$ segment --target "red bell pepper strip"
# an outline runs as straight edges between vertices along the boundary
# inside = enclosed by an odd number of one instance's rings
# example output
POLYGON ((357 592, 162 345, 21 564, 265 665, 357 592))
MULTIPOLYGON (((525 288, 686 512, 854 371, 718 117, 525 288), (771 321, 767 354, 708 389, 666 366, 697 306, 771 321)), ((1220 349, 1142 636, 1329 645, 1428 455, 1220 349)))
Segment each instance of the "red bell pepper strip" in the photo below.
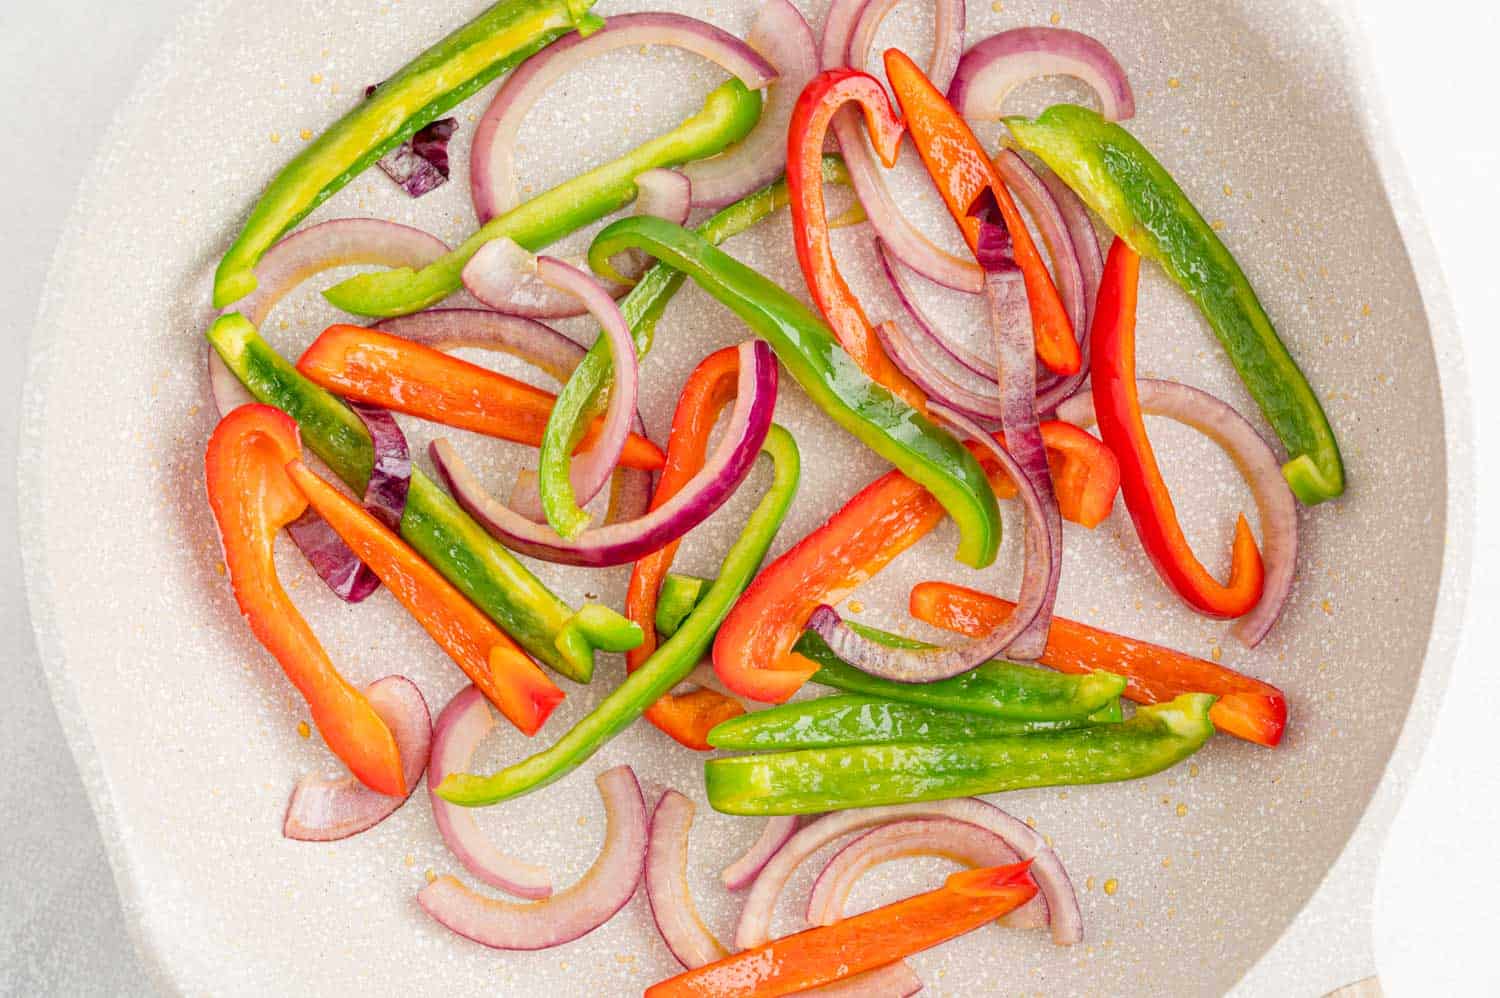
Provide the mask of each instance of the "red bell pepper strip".
MULTIPOLYGON (((709 355, 696 367, 686 383, 675 410, 664 469, 651 503, 652 510, 660 506, 679 492, 704 465, 711 433, 721 409, 734 398, 738 381, 738 347, 728 347, 709 355)), ((707 733, 716 725, 744 713, 744 707, 733 698, 705 688, 678 695, 668 693, 656 701, 644 714, 652 724, 687 748, 708 751, 707 733)), ((627 653, 627 672, 633 672, 651 658, 657 648, 656 611, 659 592, 681 542, 676 540, 634 564, 625 599, 624 615, 642 628, 644 643, 627 653)))
POLYGON ((813 299, 844 349, 864 372, 916 409, 925 412, 925 395, 888 359, 864 311, 838 269, 833 254, 823 192, 823 154, 829 123, 847 102, 861 107, 875 150, 887 167, 895 164, 903 131, 882 85, 868 74, 843 67, 822 72, 803 90, 795 106, 788 130, 787 178, 796 254, 813 299))
POLYGON ((1015 909, 1036 895, 1037 888, 1028 875, 1030 860, 1006 866, 960 871, 949 876, 942 888, 736 953, 647 988, 645 998, 769 998, 796 993, 886 965, 966 933, 1015 909))
POLYGON ((1072 326, 1051 277, 1015 203, 993 163, 963 118, 910 58, 898 49, 887 49, 884 60, 888 76, 915 146, 971 250, 978 255, 980 220, 971 213, 982 194, 992 192, 1012 240, 1015 259, 1025 282, 1038 358, 1052 371, 1066 376, 1081 370, 1081 355, 1072 326))
MULTIPOLYGON (((413 341, 376 330, 342 324, 328 327, 307 349, 297 363, 298 370, 316 384, 343 397, 447 425, 533 446, 540 446, 556 397, 544 390, 413 341)), ((620 459, 621 466, 653 471, 661 469, 665 455, 651 440, 633 433, 627 440, 620 459)), ((596 419, 576 450, 588 449, 599 432, 601 421, 596 419)))
MULTIPOLYGON (((1218 696, 1208 715, 1217 729, 1271 748, 1279 744, 1287 722, 1287 703, 1283 691, 1216 663, 1133 638, 1125 637, 1062 618, 1055 618, 1039 663, 1062 672, 1085 674, 1101 668, 1127 678, 1125 697, 1142 704, 1164 703, 1186 693, 1209 693, 1218 696)), ((975 636, 988 633, 1011 613, 1015 603, 951 583, 925 582, 912 588, 909 611, 918 620, 958 633, 975 636)))
MULTIPOLYGON (((714 666, 719 679, 734 692, 760 701, 784 702, 818 670, 817 664, 792 650, 816 606, 837 603, 942 522, 943 508, 925 489, 895 470, 870 483, 821 526, 762 570, 721 625, 714 647, 714 666)), ((1091 528, 1107 517, 1120 481, 1114 456, 1102 443, 1073 425, 1050 420, 1040 427, 1048 450, 1063 516, 1091 528)), ((997 496, 1014 495, 1014 486, 995 465, 987 465, 997 496)))
POLYGON ((1253 608, 1261 598, 1264 579, 1263 561, 1246 519, 1241 513, 1236 524, 1229 584, 1219 584, 1196 558, 1183 532, 1146 431, 1136 385, 1135 336, 1140 256, 1118 237, 1111 246, 1098 295, 1091 335, 1091 375, 1099 433, 1120 462, 1122 493, 1142 545, 1163 581, 1189 606, 1207 616, 1222 618, 1239 617, 1253 608))
POLYGON ((407 792, 399 751, 391 731, 362 693, 343 678, 281 586, 273 564, 276 533, 303 513, 308 501, 287 474, 286 465, 302 455, 296 424, 285 412, 258 403, 237 408, 221 420, 208 442, 205 459, 207 494, 216 522, 228 575, 237 604, 258 640, 277 660, 309 706, 314 723, 328 745, 362 783, 379 793, 403 798, 407 792))
POLYGON ((485 695, 524 735, 534 735, 565 695, 519 647, 416 552, 361 505, 340 492, 296 459, 287 466, 288 474, 312 506, 349 547, 377 575, 397 599, 485 695))

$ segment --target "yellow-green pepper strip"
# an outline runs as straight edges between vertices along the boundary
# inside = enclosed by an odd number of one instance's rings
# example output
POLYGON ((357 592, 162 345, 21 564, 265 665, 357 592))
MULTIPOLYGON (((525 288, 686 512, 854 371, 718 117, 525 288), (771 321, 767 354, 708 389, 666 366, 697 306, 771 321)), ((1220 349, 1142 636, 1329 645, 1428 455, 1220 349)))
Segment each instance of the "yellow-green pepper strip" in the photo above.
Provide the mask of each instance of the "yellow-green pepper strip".
POLYGON ((1196 752, 1215 731, 1208 714, 1215 697, 1205 694, 1184 694, 1169 702, 1140 708, 1127 722, 948 743, 907 742, 805 750, 709 760, 705 766, 706 791, 712 807, 722 812, 740 815, 788 815, 981 795, 1034 787, 1104 783, 1143 777, 1171 767, 1196 752))
POLYGON ((300 220, 383 155, 410 139, 412 135, 555 39, 575 28, 586 35, 602 26, 604 21, 588 12, 594 0, 502 0, 431 47, 379 86, 374 94, 347 113, 303 149, 271 182, 250 214, 239 236, 221 261, 215 277, 214 307, 224 308, 255 290, 257 283, 253 270, 263 254, 300 220))
MULTIPOLYGON (((571 679, 588 683, 594 670, 594 650, 621 652, 638 646, 644 640, 640 627, 609 608, 592 603, 575 612, 464 512, 440 486, 414 467, 399 533, 410 545, 535 658, 571 679)), ((206 337, 227 366, 257 400, 284 410, 297 421, 302 439, 357 495, 363 492, 375 460, 372 442, 361 420, 335 396, 310 381, 279 355, 239 313, 232 313, 214 322, 206 337)))
POLYGON ((1126 129, 1081 106, 1063 104, 1050 107, 1035 119, 1008 118, 1005 123, 1019 144, 1045 161, 1138 254, 1157 261, 1199 306, 1265 417, 1291 456, 1281 470, 1293 491, 1304 504, 1312 505, 1343 494, 1344 471, 1338 444, 1319 400, 1278 335, 1237 261, 1166 170, 1126 129))
POLYGON ((486 243, 506 236, 530 251, 537 251, 560 238, 629 204, 638 195, 634 178, 651 169, 672 167, 715 155, 750 132, 760 118, 761 94, 732 78, 707 95, 702 109, 672 130, 649 141, 613 161, 575 177, 489 221, 457 248, 420 270, 400 268, 362 273, 323 292, 329 303, 357 315, 386 317, 413 313, 437 303, 460 287, 462 270, 471 257, 486 243))
POLYGON ((960 531, 959 559, 976 569, 991 564, 996 556, 1002 527, 994 492, 976 458, 952 437, 866 375, 843 350, 824 321, 790 293, 689 230, 662 219, 637 216, 617 221, 599 233, 588 252, 590 265, 599 274, 618 277, 608 263, 618 252, 637 247, 692 278, 697 284, 737 314, 752 330, 768 341, 781 362, 818 406, 847 431, 933 494, 957 523, 960 531))
POLYGON ((688 675, 707 652, 720 623, 758 570, 794 498, 800 475, 800 455, 791 433, 773 424, 761 450, 774 462, 773 482, 726 555, 719 576, 677 632, 553 746, 521 762, 490 775, 449 774, 436 789, 437 795, 453 803, 468 806, 485 806, 531 792, 556 781, 579 766, 688 675))

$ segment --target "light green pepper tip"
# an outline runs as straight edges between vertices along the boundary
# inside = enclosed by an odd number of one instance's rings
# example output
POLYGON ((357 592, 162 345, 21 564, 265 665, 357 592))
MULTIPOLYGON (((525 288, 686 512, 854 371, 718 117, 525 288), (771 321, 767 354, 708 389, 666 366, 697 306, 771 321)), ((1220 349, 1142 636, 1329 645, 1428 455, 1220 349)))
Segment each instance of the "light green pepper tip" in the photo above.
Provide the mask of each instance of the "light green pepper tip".
POLYGON ((1333 480, 1323 474, 1311 456, 1303 454, 1285 463, 1282 468, 1283 476, 1300 502, 1305 505, 1312 506, 1342 495, 1345 487, 1341 466, 1336 466, 1337 478, 1333 480))

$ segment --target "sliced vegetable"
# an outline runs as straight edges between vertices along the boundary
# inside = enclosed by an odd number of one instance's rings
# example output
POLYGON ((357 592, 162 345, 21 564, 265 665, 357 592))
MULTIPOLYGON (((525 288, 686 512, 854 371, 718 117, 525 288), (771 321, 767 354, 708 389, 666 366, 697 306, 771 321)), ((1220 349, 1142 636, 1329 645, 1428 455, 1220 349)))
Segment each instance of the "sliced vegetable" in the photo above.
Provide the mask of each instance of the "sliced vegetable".
POLYGON ((721 880, 730 891, 737 891, 748 887, 788 840, 795 834, 802 820, 799 816, 778 816, 767 819, 761 834, 748 850, 722 871, 721 880))
MULTIPOLYGON (((445 184, 450 174, 447 145, 457 127, 456 118, 448 117, 433 122, 415 133, 412 138, 380 158, 378 164, 381 170, 413 198, 419 197, 445 184)), ((377 87, 367 88, 367 97, 372 96, 377 87)))
POLYGON ((1006 30, 978 42, 964 53, 947 92, 948 99, 965 119, 993 121, 1004 118, 1000 105, 1016 86, 1038 77, 1062 75, 1078 78, 1094 91, 1104 118, 1113 121, 1129 119, 1136 113, 1134 97, 1126 73, 1106 47, 1089 35, 1063 28, 1033 26, 1006 30))
POLYGON ((710 583, 708 579, 676 573, 668 572, 660 582, 656 598, 656 610, 654 618, 655 629, 663 637, 669 637, 679 629, 682 622, 701 599, 710 583))
MULTIPOLYGON (((945 89, 956 71, 962 54, 966 22, 966 3, 962 0, 935 0, 933 50, 925 73, 941 89, 945 89)), ((876 33, 890 11, 895 5, 896 0, 871 0, 863 7, 849 42, 847 65, 857 69, 865 69, 876 33)))
POLYGON ((673 955, 684 968, 695 968, 723 958, 728 952, 703 923, 694 903, 687 882, 688 843, 695 807, 692 801, 676 791, 668 789, 659 800, 652 814, 645 868, 646 894, 658 932, 673 955))

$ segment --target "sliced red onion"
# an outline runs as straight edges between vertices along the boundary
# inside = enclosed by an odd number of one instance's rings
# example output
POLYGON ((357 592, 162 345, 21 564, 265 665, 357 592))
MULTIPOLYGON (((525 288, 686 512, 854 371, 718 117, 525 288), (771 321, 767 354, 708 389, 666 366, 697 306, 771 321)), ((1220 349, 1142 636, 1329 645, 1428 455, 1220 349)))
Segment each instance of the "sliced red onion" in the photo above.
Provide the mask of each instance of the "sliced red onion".
POLYGON ((707 208, 720 208, 770 184, 785 171, 786 129, 798 96, 820 67, 812 32, 801 12, 788 0, 765 0, 747 39, 747 44, 774 66, 778 77, 770 85, 758 124, 746 138, 713 158, 688 164, 683 171, 692 180, 693 204, 707 208))
POLYGON ((620 766, 602 773, 597 779, 607 818, 604 846, 594 864, 578 883, 557 895, 527 904, 505 901, 480 895, 452 876, 441 876, 422 887, 417 902, 434 919, 456 933, 484 945, 503 950, 541 950, 580 938, 606 922, 631 899, 641 880, 647 848, 647 818, 641 788, 630 766, 620 766))
POLYGON ((751 887, 736 930, 735 946, 742 950, 767 942, 777 901, 799 866, 822 848, 848 834, 906 819, 948 818, 985 828, 1000 837, 1020 858, 1034 861, 1030 872, 1047 904, 1054 942, 1067 946, 1083 939, 1082 918, 1073 886, 1060 860, 1040 834, 1021 821, 976 797, 848 810, 831 813, 803 827, 773 857, 751 887))
MULTIPOLYGON (((908 268, 893 255, 882 239, 877 238, 875 242, 877 255, 890 287, 917 328, 921 332, 953 360, 966 369, 992 384, 999 378, 993 361, 987 359, 958 340, 943 333, 920 307, 906 273, 908 268)), ((1021 277, 1017 274, 1013 279, 1020 283, 1021 277)), ((998 396, 994 398, 998 408, 998 396)))
MULTIPOLYGON (((1255 647, 1276 623, 1289 597, 1295 576, 1298 541, 1296 500, 1281 473, 1276 455, 1248 420, 1225 402, 1197 388, 1170 381, 1139 378, 1138 387, 1142 412, 1174 419, 1203 433, 1230 454, 1252 491, 1260 516, 1265 579, 1262 597, 1255 607, 1231 626, 1231 633, 1247 647, 1255 647)), ((1058 407, 1058 417, 1086 428, 1095 422, 1093 395, 1090 391, 1075 396, 1058 407)))
POLYGON ((704 21, 676 13, 650 12, 608 17, 605 27, 587 36, 571 32, 529 58, 506 79, 476 128, 471 159, 471 183, 475 209, 482 223, 520 204, 515 175, 515 152, 523 119, 541 96, 563 75, 597 55, 618 49, 663 44, 687 50, 718 64, 753 90, 767 86, 776 76, 776 68, 743 41, 704 21))
POLYGON ((987 395, 966 388, 944 372, 928 358, 904 330, 894 322, 887 321, 876 328, 877 336, 892 361, 927 397, 941 401, 973 420, 991 429, 998 428, 1000 416, 1000 401, 992 394, 987 395))
POLYGON ((448 117, 433 122, 414 134, 411 140, 398 146, 379 160, 378 165, 383 172, 415 199, 447 183, 450 174, 447 144, 457 127, 456 119, 448 117))
POLYGON ((652 815, 644 873, 647 899, 657 928, 669 950, 685 969, 694 969, 727 956, 728 952, 703 923, 691 896, 686 875, 689 836, 695 809, 693 802, 676 791, 668 789, 660 799, 652 815))
MULTIPOLYGON (((965 0, 935 0, 934 46, 926 70, 926 75, 939 91, 946 90, 953 78, 962 55, 966 20, 965 0)), ((865 4, 856 21, 848 45, 846 64, 858 69, 866 68, 876 31, 895 4, 897 0, 871 0, 865 4)))
POLYGON ((849 52, 851 41, 860 17, 870 0, 833 0, 828 9, 819 43, 819 55, 821 66, 823 70, 849 65, 849 52))
POLYGON ((293 840, 323 842, 344 839, 370 829, 400 808, 415 789, 427 767, 432 739, 432 723, 427 705, 418 687, 403 676, 395 675, 376 680, 365 691, 371 705, 390 729, 398 748, 408 793, 404 799, 377 793, 350 776, 334 779, 306 776, 297 783, 288 804, 283 825, 283 836, 293 840))
POLYGON ((722 871, 721 880, 728 890, 738 891, 750 886, 760 872, 781 847, 795 834, 801 823, 800 816, 776 816, 768 818, 761 834, 747 851, 722 871))
POLYGON ((1003 99, 1019 84, 1043 76, 1064 75, 1078 78, 1094 90, 1106 120, 1119 121, 1132 117, 1135 111, 1134 97, 1125 71, 1103 45, 1086 34, 1058 27, 1021 27, 998 33, 972 46, 962 57, 946 96, 963 117, 978 120, 1001 120, 1003 99))
POLYGON ((731 495, 748 474, 770 428, 776 393, 777 369, 773 353, 763 341, 756 340, 740 345, 738 395, 726 434, 700 472, 671 500, 633 521, 589 529, 572 539, 561 538, 549 528, 527 520, 489 495, 446 439, 432 443, 432 457, 460 504, 505 545, 524 554, 559 563, 598 566, 616 565, 636 560, 678 538, 703 521, 731 495))

